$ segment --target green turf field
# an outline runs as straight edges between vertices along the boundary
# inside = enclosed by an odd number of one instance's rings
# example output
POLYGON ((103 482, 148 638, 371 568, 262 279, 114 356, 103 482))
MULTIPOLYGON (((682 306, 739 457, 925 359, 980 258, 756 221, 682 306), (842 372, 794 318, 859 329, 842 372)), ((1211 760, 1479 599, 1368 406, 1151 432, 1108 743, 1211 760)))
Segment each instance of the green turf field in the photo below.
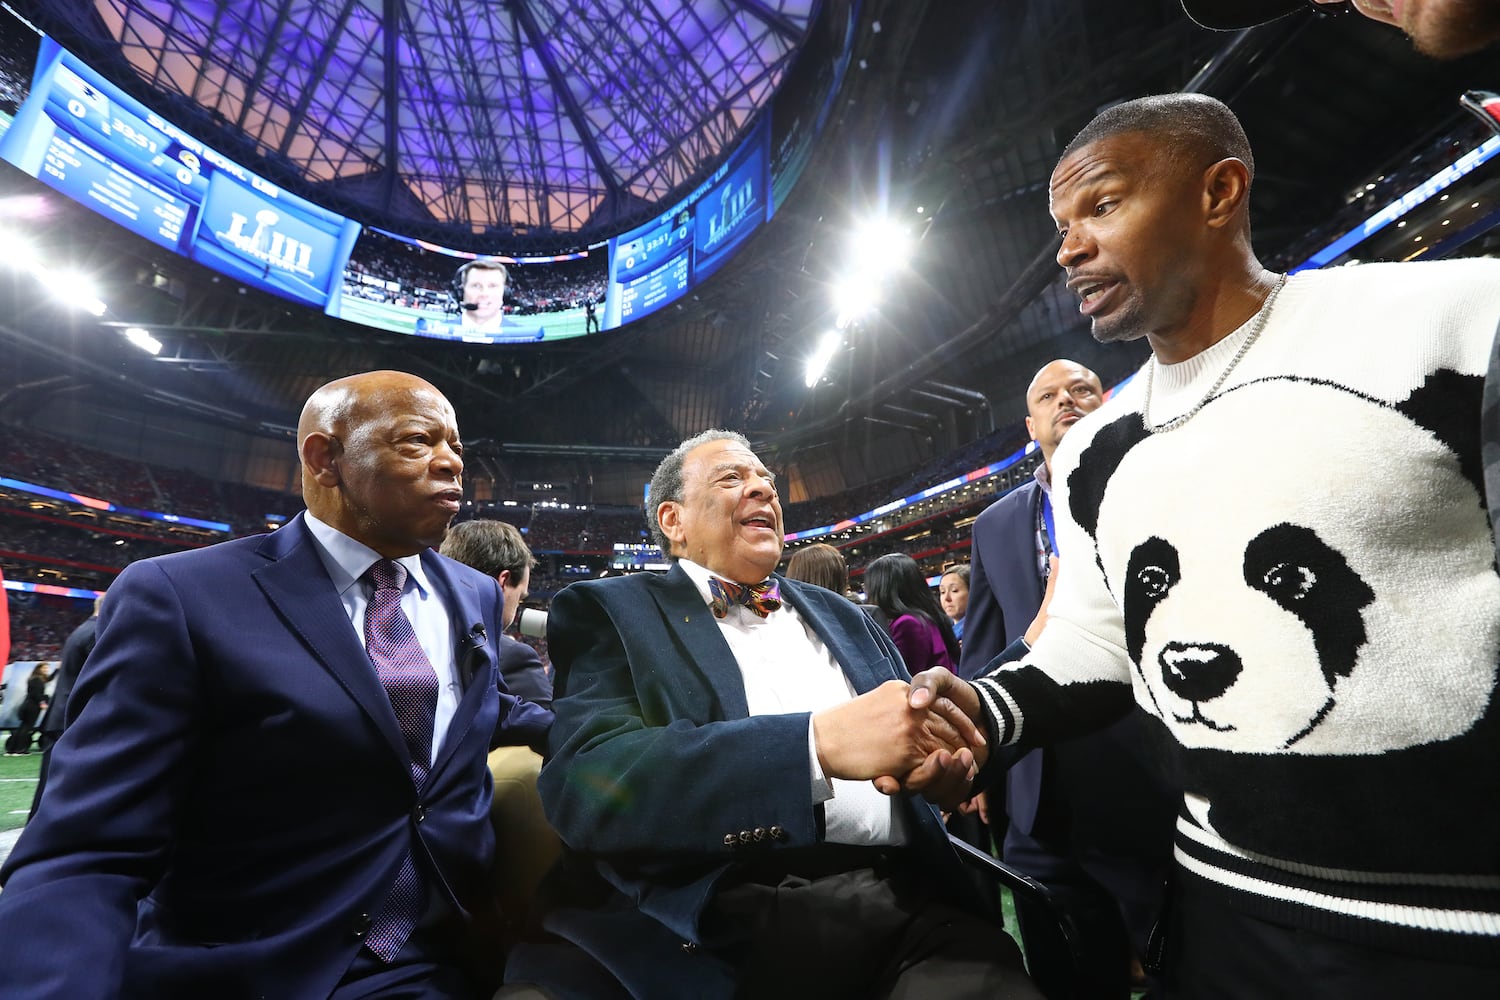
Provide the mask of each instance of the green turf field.
POLYGON ((40 751, 29 755, 16 757, 0 756, 0 831, 18 828, 24 824, 35 791, 41 758, 40 751))

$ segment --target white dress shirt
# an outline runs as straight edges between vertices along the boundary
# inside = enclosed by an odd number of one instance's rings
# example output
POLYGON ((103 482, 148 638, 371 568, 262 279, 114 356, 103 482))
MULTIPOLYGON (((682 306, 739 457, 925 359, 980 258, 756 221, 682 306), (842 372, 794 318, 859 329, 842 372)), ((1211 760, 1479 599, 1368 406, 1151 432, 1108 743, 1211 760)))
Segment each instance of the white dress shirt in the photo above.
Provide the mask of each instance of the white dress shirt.
MULTIPOLYGON (((439 683, 429 767, 435 758, 461 697, 454 656, 455 639, 448 611, 428 581, 419 554, 394 560, 408 570, 401 600, 401 608, 412 624, 419 644, 433 667, 439 683)), ((365 640, 365 613, 371 594, 370 586, 359 579, 382 557, 374 550, 321 521, 309 512, 303 515, 319 556, 335 587, 362 646, 365 640)))
MULTIPOLYGON (((813 713, 841 704, 853 698, 857 693, 828 648, 785 599, 779 609, 762 618, 741 605, 732 605, 726 618, 716 620, 740 671, 750 715, 813 713)), ((811 771, 811 803, 824 805, 826 842, 863 845, 899 845, 907 841, 893 800, 876 790, 872 782, 825 778, 818 761, 812 723, 809 719, 808 748, 811 771)), ((715 574, 686 558, 678 561, 708 604, 713 601, 708 582, 715 574)))

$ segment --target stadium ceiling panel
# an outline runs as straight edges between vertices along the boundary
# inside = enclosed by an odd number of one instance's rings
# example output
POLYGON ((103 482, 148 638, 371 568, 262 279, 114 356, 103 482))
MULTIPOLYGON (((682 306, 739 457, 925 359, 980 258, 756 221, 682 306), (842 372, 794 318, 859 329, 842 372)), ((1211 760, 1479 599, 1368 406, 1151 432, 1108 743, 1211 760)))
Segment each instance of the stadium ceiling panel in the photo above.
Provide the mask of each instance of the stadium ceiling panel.
POLYGON ((214 124, 245 135, 262 159, 333 195, 369 210, 365 220, 419 232, 434 224, 477 237, 557 233, 563 240, 610 235, 643 209, 660 203, 713 167, 774 93, 809 30, 817 0, 80 0, 44 6, 43 22, 62 15, 89 44, 113 49, 149 89, 203 109, 214 124))

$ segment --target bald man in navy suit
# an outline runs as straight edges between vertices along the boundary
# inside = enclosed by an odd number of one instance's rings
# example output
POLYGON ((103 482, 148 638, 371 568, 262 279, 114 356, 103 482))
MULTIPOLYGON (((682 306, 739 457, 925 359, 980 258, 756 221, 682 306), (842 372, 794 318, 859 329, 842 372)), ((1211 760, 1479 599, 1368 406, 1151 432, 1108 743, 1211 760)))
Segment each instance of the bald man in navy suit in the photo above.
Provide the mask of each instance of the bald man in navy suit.
POLYGON ((307 511, 276 532, 134 563, 111 586, 93 651, 78 681, 38 811, 0 874, 0 938, 8 947, 2 993, 28 1000, 137 997, 455 1000, 479 995, 454 950, 461 927, 485 905, 492 851, 486 754, 500 714, 517 742, 541 742, 551 715, 498 690, 494 641, 501 631, 504 601, 496 581, 433 553, 461 500, 462 449, 453 408, 435 387, 407 373, 371 372, 331 382, 310 397, 297 428, 307 511), (398 707, 375 638, 390 629, 407 668, 431 698, 398 707), (383 563, 399 583, 371 584, 383 563))

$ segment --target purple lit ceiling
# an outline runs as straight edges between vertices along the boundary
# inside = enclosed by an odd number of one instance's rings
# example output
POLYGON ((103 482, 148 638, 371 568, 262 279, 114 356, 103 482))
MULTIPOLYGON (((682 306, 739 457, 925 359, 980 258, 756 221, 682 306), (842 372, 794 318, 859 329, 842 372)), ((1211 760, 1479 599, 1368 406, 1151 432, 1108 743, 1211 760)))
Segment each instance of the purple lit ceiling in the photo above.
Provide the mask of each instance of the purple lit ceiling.
POLYGON ((817 0, 87 0, 73 4, 84 17, 71 20, 77 31, 117 50, 149 89, 203 108, 214 124, 244 134, 263 161, 279 165, 347 205, 363 205, 383 224, 437 225, 472 234, 593 234, 657 202, 693 180, 733 142, 773 93, 807 33, 817 0))

